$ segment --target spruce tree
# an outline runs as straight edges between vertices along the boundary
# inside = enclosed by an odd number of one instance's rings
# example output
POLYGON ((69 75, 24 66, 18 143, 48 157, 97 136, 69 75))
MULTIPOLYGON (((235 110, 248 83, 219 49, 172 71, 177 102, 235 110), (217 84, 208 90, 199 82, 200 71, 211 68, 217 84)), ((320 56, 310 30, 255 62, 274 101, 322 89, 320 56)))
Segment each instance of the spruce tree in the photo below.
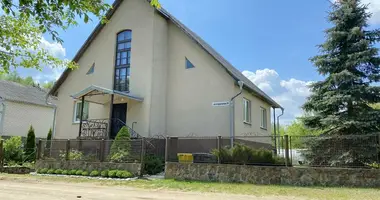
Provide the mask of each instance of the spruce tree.
POLYGON ((36 156, 36 149, 35 136, 34 129, 31 125, 30 127, 27 136, 27 142, 26 140, 25 150, 24 152, 25 156, 24 160, 27 161, 34 161, 36 156))
POLYGON ((380 87, 373 84, 380 81, 380 59, 378 53, 378 49, 373 45, 380 40, 380 30, 368 30, 368 20, 372 14, 367 12, 367 5, 363 5, 359 0, 342 0, 332 5, 332 9, 327 18, 333 26, 326 30, 326 42, 319 46, 321 54, 311 58, 318 71, 326 79, 311 84, 312 94, 303 106, 304 110, 313 114, 303 118, 304 123, 309 127, 322 130, 324 135, 330 137, 326 139, 318 138, 309 143, 309 149, 306 156, 312 164, 343 165, 353 165, 362 164, 373 160, 377 151, 376 145, 370 135, 380 131, 380 110, 374 109, 371 105, 380 101, 380 87), (333 145, 338 149, 331 149, 333 145), (357 138, 353 135, 362 135, 357 138))

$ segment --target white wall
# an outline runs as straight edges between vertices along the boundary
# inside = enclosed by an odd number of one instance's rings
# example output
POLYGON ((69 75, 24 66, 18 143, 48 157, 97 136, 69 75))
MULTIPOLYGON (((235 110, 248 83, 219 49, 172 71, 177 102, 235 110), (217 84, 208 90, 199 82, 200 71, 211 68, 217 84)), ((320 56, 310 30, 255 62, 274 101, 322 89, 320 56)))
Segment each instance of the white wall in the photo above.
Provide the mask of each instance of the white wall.
POLYGON ((36 137, 46 138, 49 130, 53 125, 54 108, 30 104, 12 102, 10 101, 5 101, 5 111, 3 125, 3 135, 10 136, 26 136, 31 124, 34 128, 36 137))

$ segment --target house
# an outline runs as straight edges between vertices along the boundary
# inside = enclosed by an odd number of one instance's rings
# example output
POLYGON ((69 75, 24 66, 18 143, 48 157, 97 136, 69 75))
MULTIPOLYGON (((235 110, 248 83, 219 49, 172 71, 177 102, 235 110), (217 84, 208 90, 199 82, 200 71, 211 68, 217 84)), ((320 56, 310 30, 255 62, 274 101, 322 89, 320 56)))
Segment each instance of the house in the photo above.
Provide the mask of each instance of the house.
POLYGON ((79 64, 79 69, 66 69, 49 93, 57 97, 57 106, 56 127, 54 137, 58 139, 77 138, 114 138, 121 125, 126 125, 132 129, 132 133, 147 137, 162 135, 185 137, 190 136, 230 136, 230 106, 212 106, 212 102, 220 102, 227 101, 240 92, 238 81, 244 82, 242 94, 236 97, 234 113, 235 136, 251 133, 255 135, 270 136, 270 108, 283 108, 243 75, 203 40, 165 10, 151 7, 146 0, 116 0, 113 5, 113 9, 106 13, 110 21, 106 24, 99 24, 91 34, 77 53, 73 60, 79 64))
POLYGON ((21 85, 21 84, 9 81, 0 80, 0 136, 26 136, 31 124, 35 130, 35 134, 37 138, 46 138, 49 130, 53 126, 54 110, 54 106, 47 104, 46 99, 47 91, 38 87, 21 85))

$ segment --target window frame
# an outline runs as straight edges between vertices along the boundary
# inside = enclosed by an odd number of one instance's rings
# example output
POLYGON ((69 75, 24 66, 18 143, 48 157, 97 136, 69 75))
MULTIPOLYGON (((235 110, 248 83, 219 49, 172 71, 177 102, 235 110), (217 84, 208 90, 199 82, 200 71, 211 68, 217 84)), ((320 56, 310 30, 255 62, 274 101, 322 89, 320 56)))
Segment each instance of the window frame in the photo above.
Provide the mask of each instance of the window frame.
POLYGON ((263 107, 260 107, 260 128, 266 130, 267 130, 267 124, 268 126, 267 120, 268 122, 267 117, 267 109, 263 107))
POLYGON ((115 58, 114 71, 114 82, 113 86, 114 90, 120 91, 123 92, 129 92, 130 73, 130 69, 132 40, 132 30, 126 29, 128 30, 123 30, 117 33, 116 36, 115 58), (127 33, 128 32, 129 32, 130 38, 122 39, 124 40, 119 40, 119 35, 127 33), (126 64, 122 64, 123 60, 122 54, 125 53, 126 55, 125 59, 126 64), (121 72, 125 70, 125 77, 123 78, 122 79, 121 72), (119 45, 120 45, 122 44, 127 48, 119 49, 119 45), (126 44, 130 44, 129 46, 126 44))
POLYGON ((252 120, 252 105, 250 100, 246 98, 243 98, 243 122, 247 124, 250 124, 251 126, 252 120), (248 104, 248 108, 246 111, 246 104, 248 104), (248 120, 246 119, 247 115, 249 119, 248 120))
POLYGON ((185 69, 191 69, 195 68, 195 66, 186 56, 185 58, 185 69), (191 66, 192 67, 188 67, 188 62, 191 66))
MULTIPOLYGON (((83 102, 81 101, 77 100, 79 101, 74 101, 74 105, 73 118, 73 123, 80 123, 80 118, 78 121, 76 115, 79 114, 81 114, 77 112, 81 112, 78 109, 78 104, 83 102)), ((90 103, 88 101, 84 101, 85 105, 86 103, 88 104, 87 109, 87 119, 83 119, 82 122, 86 122, 87 121, 89 117, 90 103)), ((84 112, 85 114, 85 111, 84 112)))

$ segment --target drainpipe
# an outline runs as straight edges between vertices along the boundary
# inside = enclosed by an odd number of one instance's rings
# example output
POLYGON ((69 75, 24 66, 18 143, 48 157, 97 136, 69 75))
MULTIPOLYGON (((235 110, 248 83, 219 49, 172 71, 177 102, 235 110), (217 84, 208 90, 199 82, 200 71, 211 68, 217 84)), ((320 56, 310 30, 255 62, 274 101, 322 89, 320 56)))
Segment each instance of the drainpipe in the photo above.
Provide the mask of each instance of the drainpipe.
POLYGON ((5 108, 6 106, 2 97, 0 97, 0 103, 2 106, 2 110, 0 112, 0 120, 1 118, 0 123, 0 138, 3 134, 3 128, 4 120, 5 112, 5 108))
POLYGON ((238 84, 240 88, 240 92, 231 98, 230 103, 230 144, 231 148, 233 147, 234 143, 235 121, 235 110, 234 99, 240 95, 242 94, 244 82, 242 81, 238 81, 238 84))
POLYGON ((271 107, 273 108, 273 123, 274 121, 273 126, 273 134, 275 138, 274 142, 275 142, 274 146, 275 144, 274 154, 277 154, 277 142, 276 137, 277 139, 276 135, 277 137, 276 130, 277 130, 276 127, 276 111, 275 113, 276 108, 275 107, 271 107))
MULTIPOLYGON (((277 139, 279 139, 281 135, 280 134, 280 125, 279 120, 281 119, 279 119, 282 115, 283 117, 284 112, 284 108, 281 108, 281 112, 283 112, 278 116, 277 117, 277 126, 278 132, 277 130, 278 134, 279 137, 275 137, 275 139, 279 141, 279 140, 277 139)), ((276 149, 277 151, 277 147, 276 145, 276 149)), ((279 146, 280 144, 278 141, 279 146)))

